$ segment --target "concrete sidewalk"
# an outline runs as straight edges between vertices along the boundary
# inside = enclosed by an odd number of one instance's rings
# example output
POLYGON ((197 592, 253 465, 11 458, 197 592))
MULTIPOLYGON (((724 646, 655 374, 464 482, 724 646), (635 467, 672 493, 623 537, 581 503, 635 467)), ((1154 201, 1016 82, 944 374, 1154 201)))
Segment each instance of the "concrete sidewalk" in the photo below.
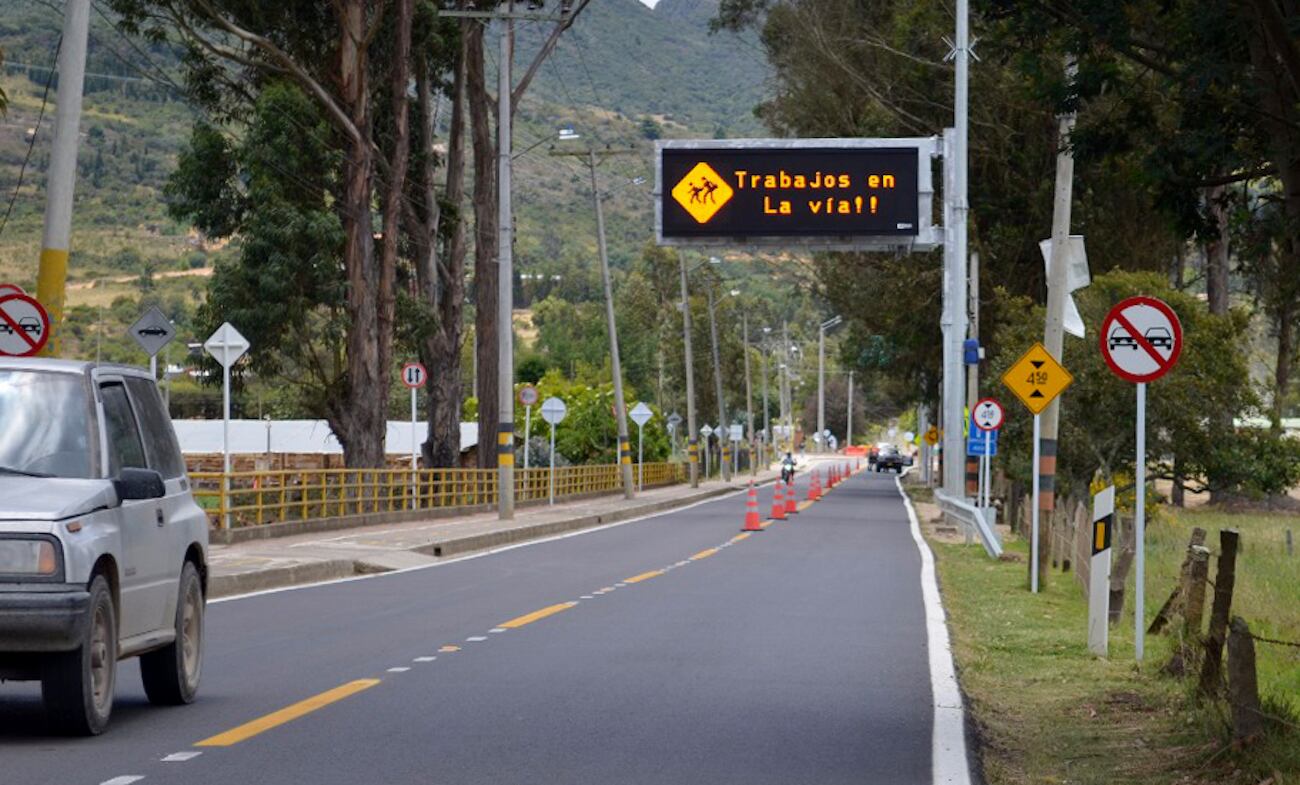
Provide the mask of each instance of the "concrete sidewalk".
MULTIPOLYGON (((750 477, 746 473, 731 483, 714 480, 703 482, 697 490, 683 484, 645 490, 630 501, 619 494, 517 509, 513 521, 500 521, 495 512, 468 513, 457 517, 370 526, 335 531, 211 545, 209 556, 209 596, 215 598, 281 587, 433 564, 444 558, 644 516, 743 490, 750 477)), ((770 482, 780 475, 778 470, 759 471, 757 484, 770 482)), ((737 507, 738 524, 744 509, 737 507)))

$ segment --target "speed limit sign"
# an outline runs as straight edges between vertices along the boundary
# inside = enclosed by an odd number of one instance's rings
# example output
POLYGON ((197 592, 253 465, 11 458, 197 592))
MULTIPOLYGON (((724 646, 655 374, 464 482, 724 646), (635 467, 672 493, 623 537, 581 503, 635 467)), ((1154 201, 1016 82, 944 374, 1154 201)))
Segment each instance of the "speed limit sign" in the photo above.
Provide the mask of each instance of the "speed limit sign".
POLYGON ((403 384, 409 388, 414 389, 423 387, 427 380, 427 369, 420 363, 416 362, 412 362, 404 365, 401 372, 403 384))

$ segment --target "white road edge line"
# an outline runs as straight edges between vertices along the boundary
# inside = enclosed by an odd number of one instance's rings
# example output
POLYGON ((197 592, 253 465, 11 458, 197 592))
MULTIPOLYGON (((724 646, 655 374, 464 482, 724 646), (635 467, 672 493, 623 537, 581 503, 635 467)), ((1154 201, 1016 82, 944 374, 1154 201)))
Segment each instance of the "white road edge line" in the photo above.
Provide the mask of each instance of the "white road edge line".
POLYGON ((467 642, 479 642, 486 641, 488 637, 482 636, 471 636, 466 639, 467 642))
POLYGON ((413 659, 413 662, 424 663, 432 662, 436 660, 436 656, 421 656, 413 659))
MULTIPOLYGON (((352 576, 311 583, 274 588, 210 599, 205 604, 210 605, 268 595, 309 589, 349 582, 387 578, 407 573, 435 568, 470 560, 478 559, 513 550, 589 534, 665 516, 721 501, 746 493, 748 488, 738 488, 731 492, 683 506, 656 512, 630 519, 564 533, 545 538, 531 540, 441 561, 383 572, 352 576)), ((126 783, 113 783, 113 785, 129 785, 126 783)))
POLYGON ((934 785, 971 785, 970 769, 965 734, 965 718, 962 694, 956 677, 945 613, 941 601, 933 553, 923 538, 915 510, 901 483, 901 475, 895 475, 895 483, 908 515, 911 533, 920 554, 922 563, 920 577, 926 618, 927 644, 934 709, 932 747, 932 775, 934 785))
POLYGON ((394 673, 398 673, 407 672, 411 670, 411 668, 404 666, 398 667, 392 667, 387 669, 387 672, 394 673))
POLYGON ((138 775, 121 775, 102 782, 100 785, 130 785, 144 779, 144 776, 138 775))
POLYGON ((203 751, 184 751, 170 754, 161 759, 161 762, 184 762, 195 758, 201 755, 203 751))
POLYGON ((498 634, 507 632, 507 628, 496 627, 498 628, 493 628, 489 630, 489 633, 498 634))

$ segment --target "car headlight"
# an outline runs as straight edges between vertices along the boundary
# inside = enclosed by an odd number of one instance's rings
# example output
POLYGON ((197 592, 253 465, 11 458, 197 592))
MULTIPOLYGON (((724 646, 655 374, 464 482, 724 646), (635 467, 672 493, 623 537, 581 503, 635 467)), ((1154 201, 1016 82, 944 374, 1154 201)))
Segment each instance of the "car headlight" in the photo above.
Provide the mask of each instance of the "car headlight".
POLYGON ((35 535, 26 537, 11 536, 7 537, 0 537, 0 577, 9 577, 47 579, 59 578, 61 571, 61 550, 56 540, 44 536, 35 535))

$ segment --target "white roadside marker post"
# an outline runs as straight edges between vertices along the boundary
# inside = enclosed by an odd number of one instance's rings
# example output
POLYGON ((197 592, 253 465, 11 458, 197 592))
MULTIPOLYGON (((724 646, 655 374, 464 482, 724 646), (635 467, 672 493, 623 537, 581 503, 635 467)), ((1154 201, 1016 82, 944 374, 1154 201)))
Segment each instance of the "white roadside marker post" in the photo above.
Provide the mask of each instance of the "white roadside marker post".
POLYGON ((1108 486, 1094 496, 1091 558, 1089 567, 1088 630, 1088 645, 1091 652, 1100 657, 1108 657, 1109 603, 1109 585, 1111 569, 1115 490, 1114 486, 1108 486))

